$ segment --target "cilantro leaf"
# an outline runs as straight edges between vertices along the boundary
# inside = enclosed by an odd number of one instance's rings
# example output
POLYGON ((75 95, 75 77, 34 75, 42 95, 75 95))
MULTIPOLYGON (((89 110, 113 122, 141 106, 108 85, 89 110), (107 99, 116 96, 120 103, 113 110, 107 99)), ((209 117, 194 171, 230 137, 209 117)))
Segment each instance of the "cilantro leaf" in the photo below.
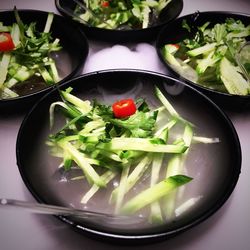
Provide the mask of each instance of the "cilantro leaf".
POLYGON ((145 112, 137 111, 135 114, 126 119, 111 119, 110 122, 115 125, 122 128, 128 129, 134 137, 139 137, 143 138, 148 137, 153 134, 152 133, 153 129, 154 128, 158 112, 157 111, 144 113, 145 112))

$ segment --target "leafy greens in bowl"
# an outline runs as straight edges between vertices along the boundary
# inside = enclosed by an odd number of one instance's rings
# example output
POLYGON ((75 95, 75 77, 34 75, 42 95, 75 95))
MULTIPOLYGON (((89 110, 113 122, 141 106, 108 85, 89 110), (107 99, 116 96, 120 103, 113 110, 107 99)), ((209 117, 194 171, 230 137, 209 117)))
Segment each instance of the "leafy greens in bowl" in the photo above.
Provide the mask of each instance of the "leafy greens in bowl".
MULTIPOLYGON (((215 99, 218 103, 226 106, 233 103, 226 102, 233 99, 237 100, 234 105, 240 106, 245 102, 245 106, 249 100, 250 92, 249 71, 242 70, 239 60, 239 52, 244 44, 250 39, 250 16, 224 12, 198 12, 194 14, 185 16, 180 18, 171 24, 171 27, 165 27, 159 36, 157 42, 157 50, 161 59, 171 72, 183 78, 186 82, 191 84, 199 89, 211 97, 215 99), (173 38, 173 33, 179 30, 178 35, 173 38)), ((244 65, 248 69, 250 61, 244 65)))
POLYGON ((158 1, 152 0, 139 1, 135 0, 123 1, 124 0, 116 1, 108 1, 99 0, 95 1, 89 0, 84 1, 56 0, 55 1, 56 6, 60 13, 80 23, 80 26, 89 37, 99 40, 102 40, 112 42, 135 42, 140 41, 153 40, 163 25, 177 17, 183 9, 183 0, 162 0, 158 1))
POLYGON ((241 162, 241 151, 237 135, 231 123, 221 110, 203 95, 176 79, 152 72, 133 70, 108 70, 88 74, 72 79, 60 87, 60 93, 55 89, 41 99, 25 118, 19 131, 17 142, 17 161, 22 176, 27 186, 38 201, 50 204, 61 205, 122 216, 132 216, 126 225, 118 222, 110 217, 110 223, 106 223, 73 217, 60 217, 63 221, 72 225, 81 231, 102 238, 130 242, 143 242, 169 238, 201 222, 218 210, 225 202, 235 187, 240 172, 241 162), (207 120, 202 119, 205 113, 207 120), (140 222, 135 218, 141 218, 140 222))
POLYGON ((54 87, 54 84, 60 84, 76 74, 81 70, 88 53, 88 44, 84 35, 74 24, 69 22, 64 18, 53 13, 33 10, 20 10, 14 9, 14 11, 4 11, 0 13, 1 29, 0 59, 1 61, 0 94, 0 107, 3 112, 13 109, 18 109, 33 102, 50 89, 54 87), (71 34, 70 37, 65 34, 71 34))

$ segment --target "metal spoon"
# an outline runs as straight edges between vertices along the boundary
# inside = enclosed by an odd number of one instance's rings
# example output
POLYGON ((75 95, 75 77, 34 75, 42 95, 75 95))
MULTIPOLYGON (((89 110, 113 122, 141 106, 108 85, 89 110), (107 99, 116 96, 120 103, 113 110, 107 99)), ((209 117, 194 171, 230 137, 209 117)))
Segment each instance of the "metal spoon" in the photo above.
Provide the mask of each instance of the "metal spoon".
POLYGON ((13 207, 25 209, 35 213, 46 214, 61 216, 70 216, 77 217, 83 219, 101 222, 106 224, 119 225, 129 225, 141 223, 145 221, 143 217, 136 216, 118 215, 109 214, 103 213, 84 210, 77 209, 66 207, 51 205, 37 203, 33 203, 12 199, 0 198, 0 207, 13 207))
POLYGON ((235 57, 236 61, 238 65, 241 69, 244 75, 250 84, 250 76, 245 66, 246 63, 250 64, 250 41, 248 41, 241 47, 235 57))

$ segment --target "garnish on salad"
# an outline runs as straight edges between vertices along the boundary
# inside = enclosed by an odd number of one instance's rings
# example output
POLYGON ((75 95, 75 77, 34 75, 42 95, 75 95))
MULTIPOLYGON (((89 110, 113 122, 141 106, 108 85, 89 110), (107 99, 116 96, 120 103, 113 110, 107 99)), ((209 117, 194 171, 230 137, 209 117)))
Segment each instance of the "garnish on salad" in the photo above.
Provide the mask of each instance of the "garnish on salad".
POLYGON ((35 21, 27 25, 23 23, 16 8, 14 10, 16 22, 10 26, 6 26, 3 22, 0 22, 0 99, 5 99, 18 97, 22 92, 22 88, 26 88, 27 83, 31 83, 28 88, 33 86, 29 93, 33 89, 41 89, 53 84, 57 83, 60 79, 55 61, 51 56, 51 52, 59 51, 62 47, 60 46, 58 38, 53 39, 50 31, 54 15, 53 13, 49 13, 43 31, 41 32, 37 30, 35 21))
MULTIPOLYGON (((202 86, 218 91, 235 95, 250 95, 250 83, 247 76, 245 74, 241 69, 237 61, 237 54, 243 45, 246 43, 250 36, 250 24, 246 26, 239 20, 235 20, 232 18, 227 18, 224 23, 218 23, 212 26, 209 21, 196 29, 198 29, 193 38, 189 39, 188 38, 175 44, 167 44, 162 48, 162 52, 165 59, 175 71, 185 78, 202 86)), ((192 32, 192 26, 188 24, 185 19, 183 22, 183 28, 187 29, 190 32, 192 32)), ((250 74, 249 70, 246 74, 250 74)))
POLYGON ((158 0, 160 1, 152 0, 100 0, 83 0, 82 3, 86 6, 89 11, 81 8, 81 6, 77 5, 75 12, 80 18, 86 22, 91 26, 100 28, 111 29, 142 29, 150 27, 155 25, 157 19, 160 13, 172 0, 158 0))
POLYGON ((80 203, 87 204, 95 195, 98 191, 107 189, 111 196, 107 201, 114 213, 125 213, 132 214, 145 209, 149 211, 148 217, 150 223, 164 223, 166 217, 173 219, 177 205, 175 204, 178 187, 184 186, 193 179, 187 173, 186 159, 193 143, 218 143, 218 138, 211 138, 195 136, 195 125, 180 116, 173 106, 166 98, 159 88, 155 86, 155 94, 159 103, 159 108, 151 109, 145 99, 139 98, 135 100, 129 99, 125 103, 135 105, 136 109, 123 116, 117 117, 116 110, 111 107, 114 105, 101 104, 96 100, 90 101, 81 99, 72 94, 72 87, 60 92, 62 100, 52 103, 50 107, 50 126, 54 126, 55 111, 64 116, 65 122, 62 128, 50 135, 46 143, 49 147, 51 155, 61 159, 60 168, 67 172, 77 167, 81 173, 69 181, 82 180, 88 182, 89 188, 82 196, 80 203), (110 183, 116 179, 119 184, 115 186, 110 183), (140 190, 143 182, 144 188, 140 190))
POLYGON ((116 118, 124 118, 133 115, 136 111, 136 106, 133 100, 134 99, 123 99, 114 103, 112 106, 113 113, 116 118))

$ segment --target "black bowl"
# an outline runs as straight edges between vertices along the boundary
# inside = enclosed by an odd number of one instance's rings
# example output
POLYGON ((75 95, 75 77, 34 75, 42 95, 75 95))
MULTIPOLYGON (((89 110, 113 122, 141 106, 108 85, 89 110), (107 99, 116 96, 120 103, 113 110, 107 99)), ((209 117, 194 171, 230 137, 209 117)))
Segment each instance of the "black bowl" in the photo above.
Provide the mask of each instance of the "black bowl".
MULTIPOLYGON (((105 29, 94 27, 90 27, 84 24, 80 24, 80 26, 85 33, 90 38, 103 41, 112 42, 120 42, 118 43, 133 42, 146 41, 155 40, 157 34, 162 27, 164 25, 170 21, 176 18, 181 12, 183 8, 183 0, 172 0, 165 9, 163 9, 159 17, 159 21, 155 26, 144 29, 130 30, 113 30, 105 29)), ((56 7, 61 14, 70 18, 72 18, 63 10, 69 10, 74 11, 76 5, 73 1, 69 0, 55 0, 56 7)))
POLYGON ((170 66, 168 62, 164 58, 162 50, 165 44, 172 44, 177 43, 181 41, 186 38, 193 38, 194 34, 188 32, 182 25, 183 20, 186 20, 194 26, 200 26, 209 21, 213 27, 217 23, 224 23, 226 18, 233 18, 237 20, 241 20, 245 25, 250 25, 250 15, 241 13, 237 13, 218 11, 210 11, 208 12, 198 12, 181 17, 167 24, 160 32, 157 38, 156 45, 156 49, 159 57, 163 63, 172 75, 184 81, 191 86, 195 87, 209 97, 215 102, 222 107, 227 109, 236 110, 247 109, 250 105, 250 95, 244 96, 235 95, 224 93, 204 87, 189 80, 182 76, 170 66))
MULTIPOLYGON (((131 225, 131 227, 125 227, 114 225, 104 225, 101 220, 90 223, 86 220, 74 219, 61 216, 59 218, 81 232, 98 239, 111 240, 118 243, 124 242, 129 243, 144 243, 167 239, 185 231, 200 223, 216 212, 226 201, 233 191, 239 177, 241 166, 241 149, 237 134, 232 124, 225 114, 208 98, 193 88, 178 80, 158 73, 138 70, 109 70, 105 71, 94 72, 75 78, 60 86, 61 90, 73 86, 73 94, 84 99, 94 99, 111 104, 115 99, 145 97, 148 103, 154 106, 158 106, 159 102, 154 95, 153 85, 157 85, 172 104, 180 115, 194 124, 196 136, 201 135, 219 139, 219 143, 211 144, 196 144, 190 151, 190 158, 187 158, 188 174, 194 178, 184 193, 184 200, 190 197, 202 197, 191 210, 169 223, 142 228, 140 224, 131 225)), ((80 203, 81 196, 90 188, 82 181, 58 181, 65 180, 65 176, 58 172, 58 159, 49 155, 45 142, 52 131, 49 128, 49 108, 52 102, 60 100, 59 92, 54 89, 40 100, 26 116, 19 130, 16 147, 17 164, 25 184, 36 199, 42 203, 67 206, 73 206, 82 210, 85 206, 80 203)), ((107 199, 105 192, 95 196, 89 205, 88 209, 100 210, 105 213, 107 199)), ((57 123, 57 130, 61 126, 57 123)))
MULTIPOLYGON (((80 73, 83 67, 85 61, 88 55, 88 42, 83 32, 72 22, 61 16, 55 14, 54 17, 51 29, 51 33, 53 38, 59 38, 63 49, 55 54, 55 59, 58 66, 58 70, 60 75, 62 79, 58 83, 59 85, 68 80, 72 77, 80 73)), ((21 110, 25 110, 28 108, 43 95, 56 86, 52 86, 50 87, 44 88, 35 92, 25 94, 16 98, 6 99, 0 100, 0 112, 13 112, 21 110)), ((38 30, 42 31, 44 28, 48 14, 48 12, 41 11, 35 10, 18 10, 20 17, 24 24, 28 24, 32 22, 36 22, 36 26, 38 30)), ((6 25, 12 25, 16 20, 13 11, 4 11, 0 13, 0 20, 6 25)))

